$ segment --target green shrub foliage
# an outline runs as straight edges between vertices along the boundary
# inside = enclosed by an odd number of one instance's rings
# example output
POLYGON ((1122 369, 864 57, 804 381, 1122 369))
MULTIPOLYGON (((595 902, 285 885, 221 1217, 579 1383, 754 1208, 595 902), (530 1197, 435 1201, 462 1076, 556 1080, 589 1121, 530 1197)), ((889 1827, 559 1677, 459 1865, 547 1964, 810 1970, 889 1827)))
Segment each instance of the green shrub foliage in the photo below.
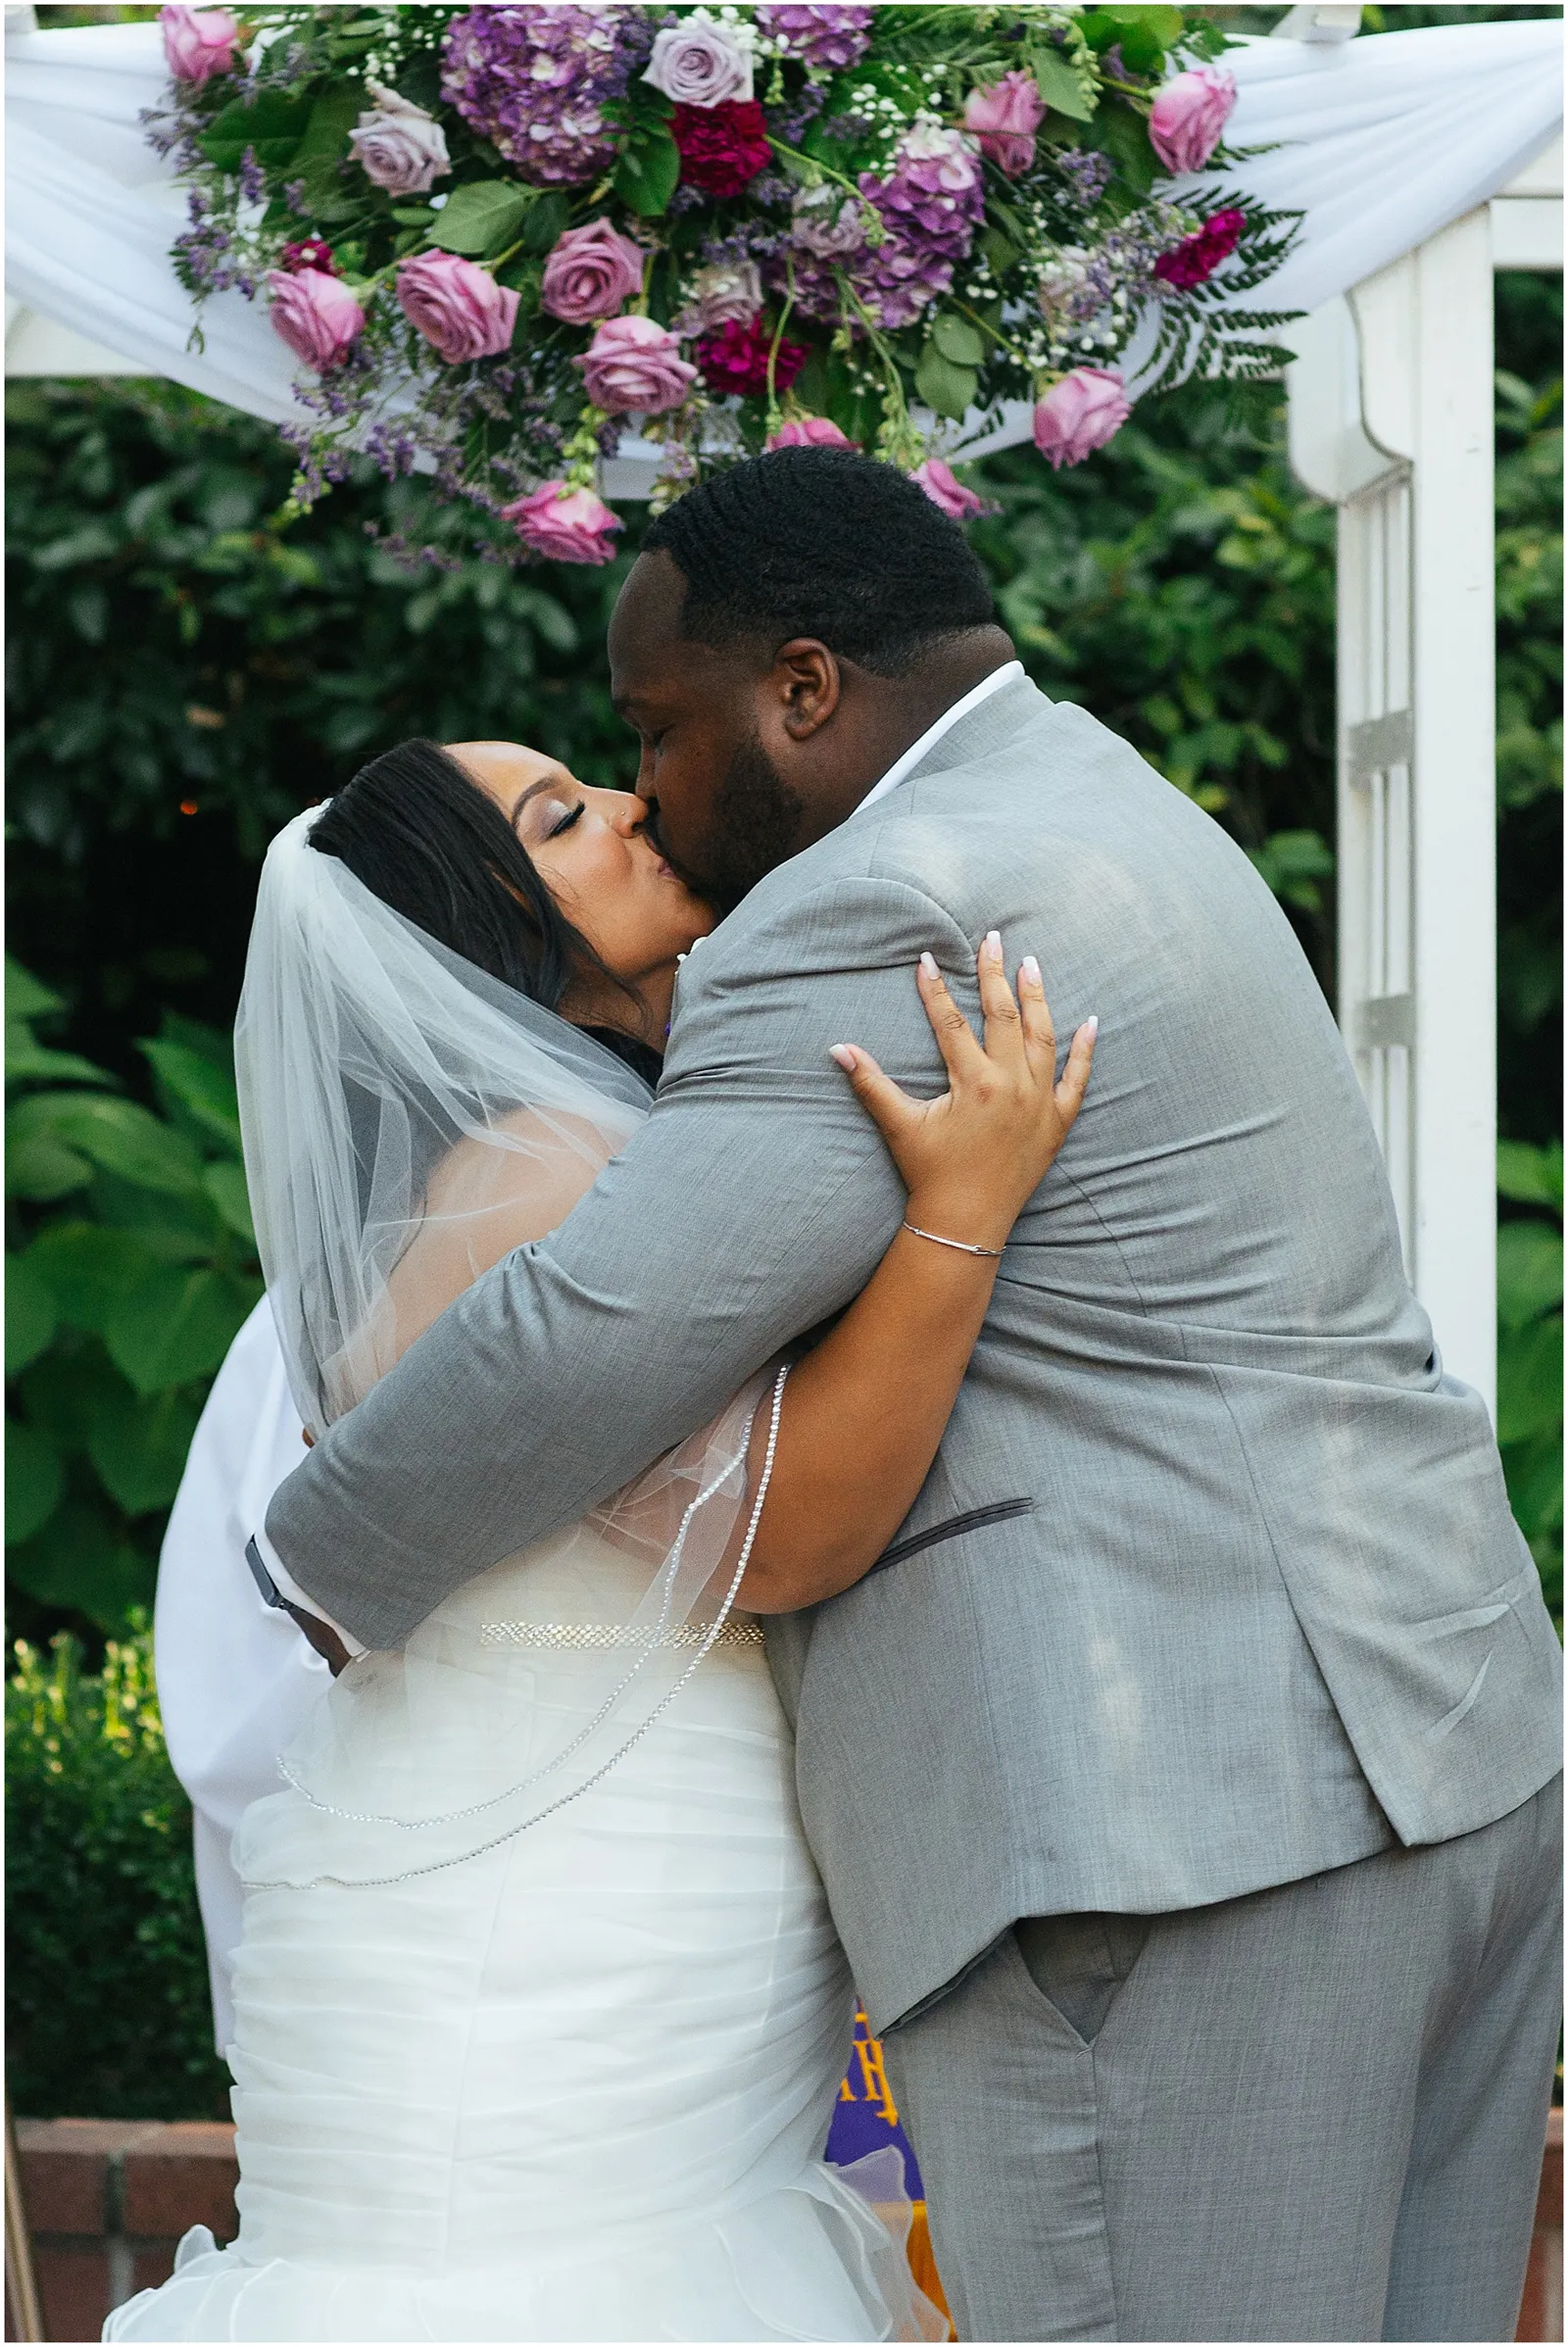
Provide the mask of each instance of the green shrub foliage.
POLYGON ((227 2072, 214 2054, 206 1958, 195 1898, 188 1807, 169 1766, 153 1685, 151 1643, 142 1615, 124 1639, 110 1640, 99 1673, 84 1673, 77 1642, 62 1634, 47 1653, 19 1640, 6 1692, 8 2084, 13 2107, 30 2116, 180 2118, 227 2116, 227 2072))

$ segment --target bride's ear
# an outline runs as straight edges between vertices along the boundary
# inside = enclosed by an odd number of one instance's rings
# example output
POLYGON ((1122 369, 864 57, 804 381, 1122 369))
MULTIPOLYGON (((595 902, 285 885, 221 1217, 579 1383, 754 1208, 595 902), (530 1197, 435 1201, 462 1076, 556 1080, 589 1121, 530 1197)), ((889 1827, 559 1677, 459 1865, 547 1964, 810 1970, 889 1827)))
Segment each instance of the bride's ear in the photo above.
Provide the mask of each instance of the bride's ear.
POLYGON ((786 641, 775 657, 771 682, 778 697, 780 717, 786 734, 795 742, 808 741, 833 714, 840 700, 842 681, 838 660, 829 648, 819 640, 803 638, 786 641))

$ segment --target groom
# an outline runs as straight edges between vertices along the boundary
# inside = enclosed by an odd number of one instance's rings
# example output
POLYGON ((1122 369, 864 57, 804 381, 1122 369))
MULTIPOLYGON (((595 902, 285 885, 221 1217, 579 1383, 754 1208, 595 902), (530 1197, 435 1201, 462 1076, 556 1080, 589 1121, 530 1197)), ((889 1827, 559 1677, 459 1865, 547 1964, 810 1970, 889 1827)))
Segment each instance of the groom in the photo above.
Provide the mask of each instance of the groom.
POLYGON ((859 1587, 768 1628, 773 1669, 797 1724, 800 1801, 836 1918, 920 2151, 938 2261, 963 2339, 1506 2339, 1515 2323, 1554 2055, 1558 1651, 1478 1397, 1446 1378, 1401 1270, 1396 1220, 1370 1126, 1329 1012, 1270 894, 1221 830, 1079 707, 1049 702, 1022 674, 962 533, 891 468, 844 453, 798 449, 740 465, 654 521, 610 629, 614 700, 643 740, 639 785, 668 858, 729 915, 686 964, 655 1113, 557 1234, 504 1261, 447 1312, 277 1492, 266 1530, 291 1579, 366 1644, 395 1644, 456 1586, 577 1515, 711 1414, 761 1361, 846 1305, 899 1225, 901 1185, 828 1050, 855 1041, 906 1086, 941 1082, 911 972, 928 948, 972 1007, 974 941, 1000 926, 1010 964, 1036 951, 1061 1034, 1095 1011, 1102 1033, 1089 1100, 1050 1181, 1018 1223, 941 1456, 897 1541, 859 1587))

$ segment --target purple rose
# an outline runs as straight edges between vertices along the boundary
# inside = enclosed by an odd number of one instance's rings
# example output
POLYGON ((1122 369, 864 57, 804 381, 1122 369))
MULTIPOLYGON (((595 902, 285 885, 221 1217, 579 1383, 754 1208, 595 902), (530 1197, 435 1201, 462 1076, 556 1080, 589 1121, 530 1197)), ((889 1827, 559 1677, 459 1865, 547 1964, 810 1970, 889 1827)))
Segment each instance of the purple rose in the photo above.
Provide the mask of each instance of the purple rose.
POLYGON ((1219 142, 1237 98, 1237 83, 1227 68, 1207 65, 1183 73, 1164 84, 1155 96, 1150 118, 1150 137, 1156 154, 1171 173, 1199 171, 1205 166, 1219 142))
POLYGON ((909 476, 946 515, 960 522, 972 515, 986 511, 985 501, 960 483, 943 460, 929 456, 909 476))
POLYGON ((341 364, 365 325, 365 314, 354 294, 337 277, 314 269, 295 271, 275 271, 269 274, 270 318, 275 331, 302 362, 323 373, 341 364))
POLYGON ((634 315, 614 318, 600 327, 587 354, 573 363, 583 369, 586 390, 594 405, 608 414, 666 412, 680 405, 697 376, 698 368, 681 359, 675 336, 647 317, 634 315))
POLYGON ((188 6, 164 6, 159 16, 168 67, 173 79, 197 84, 233 71, 240 27, 234 17, 220 8, 197 10, 188 6))
POLYGON ((800 61, 810 73, 844 70, 858 63, 871 43, 874 10, 866 5, 812 5, 804 0, 780 0, 780 4, 766 4, 757 7, 756 24, 759 33, 781 52, 800 61))
POLYGON ((451 165, 443 129, 428 113, 397 93, 372 81, 366 84, 374 100, 373 109, 360 115, 357 125, 349 134, 350 142, 369 180, 395 196, 427 193, 436 177, 449 175, 451 165))
POLYGON ((819 259, 841 259, 863 252, 866 243, 862 219, 865 207, 847 196, 838 187, 826 183, 798 192, 793 201, 791 232, 792 242, 819 259))
POLYGON ((750 101, 753 96, 753 73, 749 42, 744 46, 731 27, 718 24, 701 7, 688 18, 660 31, 654 42, 650 63, 642 78, 678 104, 707 108, 730 101, 750 101))
POLYGON ((549 559, 579 564, 602 564, 613 558, 612 536, 624 525, 595 492, 560 480, 547 483, 500 510, 502 518, 512 521, 530 550, 549 559))
POLYGON ((1079 463, 1109 441, 1132 412, 1119 370, 1080 366, 1058 380, 1035 408, 1033 423, 1034 444, 1056 469, 1079 463))
POLYGON ((964 125, 978 137, 981 150, 1006 176, 1017 177, 1032 167, 1036 150, 1035 135, 1046 110, 1035 76, 1021 70, 1013 70, 989 88, 970 91, 964 107, 964 125))
POLYGON ((450 365, 500 354, 511 344, 519 298, 518 292, 502 288, 487 271, 456 254, 434 251, 402 264, 396 282, 397 299, 409 319, 450 365))
POLYGON ((828 418, 813 416, 792 419, 781 426, 765 443, 768 450, 800 446, 858 448, 859 444, 852 441, 828 418))
POLYGON ((762 286, 758 265, 750 259, 712 262, 698 269, 687 286, 687 301, 673 326, 677 332, 686 337, 711 333, 729 321, 747 325, 756 318, 762 305, 762 286))
POLYGON ((583 324, 608 318, 641 289, 645 255, 640 247, 614 229, 608 220, 601 219, 562 233, 544 265, 540 304, 547 313, 571 324, 583 324))

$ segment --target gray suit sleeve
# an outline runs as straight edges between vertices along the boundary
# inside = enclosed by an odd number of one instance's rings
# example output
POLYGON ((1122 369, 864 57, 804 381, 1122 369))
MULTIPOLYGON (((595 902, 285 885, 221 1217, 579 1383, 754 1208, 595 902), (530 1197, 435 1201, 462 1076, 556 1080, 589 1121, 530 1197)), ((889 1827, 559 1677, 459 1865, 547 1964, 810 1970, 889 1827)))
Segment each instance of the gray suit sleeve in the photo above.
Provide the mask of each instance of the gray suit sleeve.
POLYGON ((830 881, 760 921, 742 918, 703 947, 683 974, 675 1038, 653 1115, 555 1234, 509 1256, 458 1299, 278 1490, 265 1527, 289 1572, 331 1615, 371 1647, 396 1646, 453 1589, 580 1515, 708 1420, 777 1348, 844 1306, 862 1287, 898 1226, 905 1193, 877 1133, 827 1053, 837 1040, 861 1043, 895 1078, 928 1094, 944 1080, 912 978, 922 949, 966 981, 971 952, 950 912, 905 883, 857 877, 830 881))

